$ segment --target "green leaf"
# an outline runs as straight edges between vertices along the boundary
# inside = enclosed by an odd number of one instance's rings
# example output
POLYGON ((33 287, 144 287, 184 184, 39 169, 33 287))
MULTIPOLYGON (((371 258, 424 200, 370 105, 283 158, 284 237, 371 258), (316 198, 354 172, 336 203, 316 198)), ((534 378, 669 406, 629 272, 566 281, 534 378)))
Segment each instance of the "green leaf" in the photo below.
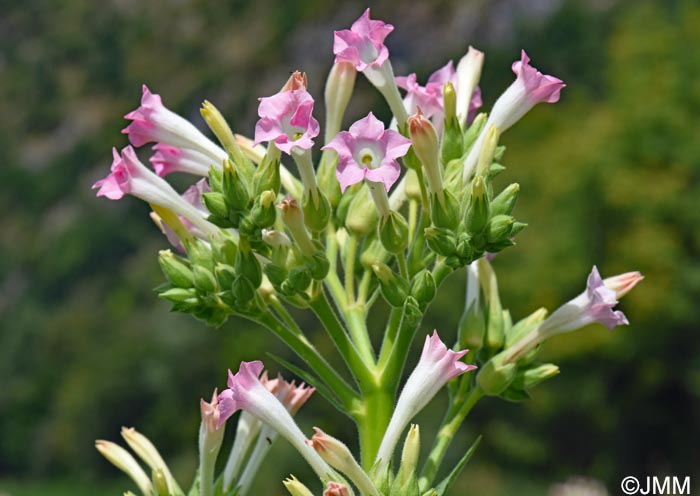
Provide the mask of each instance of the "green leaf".
POLYGON ((301 378, 307 383, 312 386, 328 401, 338 410, 349 417, 351 416, 348 411, 333 391, 320 379, 310 373, 287 361, 271 353, 267 353, 271 358, 301 378))
MULTIPOLYGON (((444 496, 452 486, 476 450, 480 442, 482 437, 479 436, 452 471, 435 489, 437 496, 444 496)), ((430 489, 424 496, 431 494, 430 489)))

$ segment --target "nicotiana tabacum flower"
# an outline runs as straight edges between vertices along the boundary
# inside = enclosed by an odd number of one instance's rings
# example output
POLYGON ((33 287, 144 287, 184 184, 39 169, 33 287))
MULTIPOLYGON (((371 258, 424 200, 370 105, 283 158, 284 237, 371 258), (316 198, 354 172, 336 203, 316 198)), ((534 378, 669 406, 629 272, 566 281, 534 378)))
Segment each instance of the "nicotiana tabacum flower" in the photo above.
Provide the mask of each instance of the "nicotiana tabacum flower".
MULTIPOLYGON (((537 362, 539 344, 551 336, 599 322, 611 328, 629 322, 616 303, 643 278, 637 271, 603 279, 594 266, 584 292, 549 315, 542 308, 518 320, 501 301, 493 256, 510 247, 526 224, 516 219, 515 208, 521 189, 514 181, 500 190, 494 179, 506 170, 500 136, 539 102, 556 103, 564 83, 533 68, 524 50, 512 68, 517 76, 488 113, 473 116, 490 90, 479 83, 485 55, 471 46, 457 63, 443 61, 422 86, 415 73, 395 78, 387 42, 394 26, 370 17, 369 8, 347 29, 334 32, 334 62, 324 86, 324 130, 314 116, 315 99, 308 90, 306 73, 294 70, 275 95, 259 98, 256 128, 234 131, 215 105, 205 100, 199 112, 215 138, 210 140, 193 124, 164 106, 160 97, 144 87, 140 107, 126 115, 128 140, 136 147, 153 142, 149 168, 140 161, 131 145, 115 151, 110 173, 94 184, 98 195, 114 200, 133 195, 152 207, 151 216, 179 253, 162 249, 157 257, 166 280, 156 291, 178 312, 187 313, 214 327, 222 327, 232 315, 269 329, 296 357, 276 360, 310 385, 267 376, 260 361, 243 361, 236 373, 229 371, 227 388, 200 404, 199 465, 191 493, 206 496, 248 496, 256 491, 256 475, 264 473, 271 446, 280 436, 290 442, 316 473, 315 485, 291 476, 283 483, 292 496, 445 496, 479 442, 462 451, 462 461, 441 481, 436 479, 451 443, 468 414, 485 394, 519 402, 528 398, 530 389, 560 373, 557 364, 537 362), (452 300, 466 302, 455 334, 427 335, 419 360, 411 358, 415 338, 448 275, 466 271, 466 294, 452 300), (380 122, 387 109, 361 109, 363 117, 350 125, 345 116, 360 71, 386 100, 392 116, 380 122), (316 391, 340 413, 308 439, 293 417, 316 391), (414 417, 444 389, 449 396, 447 413, 426 449, 414 417), (383 333, 373 309, 383 299, 388 315, 383 333), (316 327, 326 332, 323 346, 316 347, 316 327), (405 364, 418 362, 402 386, 405 364), (298 317, 304 310, 313 314, 315 325, 298 317), (225 428, 236 438, 226 447, 225 428), (183 190, 170 185, 175 172, 183 190), (398 463, 397 446, 405 438, 398 463), (295 162, 294 174, 284 163, 295 162)), ((122 433, 135 456, 111 442, 98 441, 99 451, 131 478, 143 495, 185 496, 152 443, 131 428, 122 433)), ((242 342, 237 353, 251 352, 242 342)))
POLYGON ((397 160, 406 154, 412 142, 395 131, 385 129, 384 124, 380 121, 370 112, 366 117, 356 122, 346 131, 342 131, 322 149, 331 149, 337 152, 339 157, 336 175, 343 192, 351 185, 366 180, 383 184, 387 192, 400 176, 401 168, 397 160))

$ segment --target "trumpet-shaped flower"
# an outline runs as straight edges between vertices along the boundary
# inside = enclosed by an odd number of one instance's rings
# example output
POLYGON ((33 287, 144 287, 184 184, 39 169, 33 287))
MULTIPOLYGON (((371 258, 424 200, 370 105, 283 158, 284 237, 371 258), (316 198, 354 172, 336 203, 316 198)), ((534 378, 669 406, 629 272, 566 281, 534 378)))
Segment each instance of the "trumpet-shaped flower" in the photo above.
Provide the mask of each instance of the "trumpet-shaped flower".
POLYGON ((473 171, 476 165, 486 132, 491 126, 495 126, 502 132, 508 129, 527 113, 533 107, 540 102, 555 103, 560 99, 560 92, 565 86, 562 80, 555 77, 543 74, 529 64, 530 59, 523 49, 521 53, 521 60, 513 63, 512 68, 517 77, 516 79, 497 100, 481 133, 472 147, 464 163, 464 177, 467 178, 473 171))
POLYGON ((151 93, 147 86, 143 84, 141 104, 139 108, 125 115, 125 118, 132 121, 122 132, 128 134, 131 144, 138 147, 150 142, 159 142, 167 145, 195 150, 208 156, 220 164, 227 156, 225 151, 201 133, 191 122, 168 109, 164 106, 159 95, 151 93))
POLYGON ((429 118, 443 113, 444 109, 443 98, 442 93, 444 84, 450 82, 455 86, 457 82, 455 69, 451 60, 446 65, 431 74, 425 86, 418 85, 416 73, 403 77, 396 77, 396 82, 398 87, 407 91, 404 100, 408 114, 412 114, 416 113, 419 107, 425 117, 429 118))
POLYGON ((334 31, 334 46, 335 62, 349 62, 353 64, 357 71, 363 71, 370 66, 380 66, 388 59, 389 53, 384 43, 385 38, 393 31, 394 27, 379 20, 370 20, 370 10, 368 7, 360 18, 355 21, 349 30, 334 31))
POLYGON ((199 176, 207 176, 211 165, 220 165, 208 156, 196 150, 172 146, 160 143, 153 146, 154 153, 149 160, 155 171, 160 177, 164 177, 174 172, 180 172, 187 173, 199 176))
POLYGON ((205 215, 177 193, 169 183, 149 169, 139 161, 134 150, 131 146, 127 146, 120 154, 114 147, 113 152, 113 161, 110 174, 105 178, 94 183, 93 189, 98 188, 97 196, 104 196, 113 200, 121 199, 126 193, 150 203, 164 207, 171 210, 188 221, 205 236, 214 234, 218 232, 218 228, 204 219, 205 215))
POLYGON ((338 153, 339 159, 336 174, 342 190, 365 179, 373 182, 382 183, 387 191, 391 188, 400 175, 400 166, 396 160, 405 155, 411 146, 411 141, 392 130, 385 130, 384 124, 380 121, 370 112, 366 117, 354 123, 348 131, 342 131, 322 149, 332 149, 338 153))
POLYGON ((624 274, 603 280, 600 275, 598 269, 594 266, 588 277, 586 289, 576 297, 557 309, 534 330, 522 338, 506 351, 505 362, 515 362, 545 340, 554 335, 572 331, 593 323, 600 323, 612 330, 616 326, 630 324, 623 312, 614 309, 618 302, 618 298, 630 291, 643 277, 639 272, 633 272, 624 274))
POLYGON ((299 90, 282 91, 272 96, 261 98, 258 110, 259 119, 256 125, 254 143, 258 144, 265 141, 274 142, 279 149, 288 154, 292 154, 292 148, 297 147, 303 150, 309 150, 313 145, 313 139, 319 134, 320 128, 318 121, 312 115, 314 101, 312 97, 306 90, 298 89, 299 90))
POLYGON ((418 364, 409 377, 400 395, 390 422, 378 451, 377 460, 381 469, 387 466, 390 462, 401 433, 415 415, 423 409, 449 380, 459 375, 478 368, 465 363, 460 360, 469 350, 455 351, 448 349, 435 330, 432 335, 426 337, 422 353, 418 364))
POLYGON ((293 419, 291 414, 282 402, 260 381, 259 377, 263 369, 263 364, 259 361, 242 362, 238 372, 234 374, 229 370, 228 388, 219 395, 220 413, 219 425, 223 423, 238 410, 244 410, 258 419, 273 429, 289 441, 307 461, 322 480, 328 480, 329 476, 333 471, 312 448, 305 443, 306 438, 293 419))

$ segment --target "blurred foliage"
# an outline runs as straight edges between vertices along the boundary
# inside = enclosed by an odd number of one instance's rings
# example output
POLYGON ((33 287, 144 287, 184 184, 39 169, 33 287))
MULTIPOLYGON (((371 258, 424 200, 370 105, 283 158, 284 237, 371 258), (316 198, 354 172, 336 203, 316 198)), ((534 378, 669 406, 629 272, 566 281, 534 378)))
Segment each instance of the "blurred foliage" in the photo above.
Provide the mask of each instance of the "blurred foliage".
MULTIPOLYGON (((0 477, 70 477, 91 480, 116 473, 93 449, 94 438, 117 439, 121 424, 134 425, 153 439, 184 479, 194 471, 199 397, 222 385, 226 368, 268 352, 287 353, 270 335, 241 320, 214 332, 183 315, 171 315, 150 289, 161 282, 155 255, 166 244, 147 219, 147 207, 130 199, 115 203, 95 199, 89 187, 109 165, 109 145, 123 146, 120 116, 137 106, 140 82, 148 82, 170 107, 202 126, 197 107, 205 97, 221 108, 238 131, 251 133, 258 96, 274 93, 292 68, 308 71, 311 91, 318 96, 331 61, 332 30, 347 26, 364 7, 361 2, 230 2, 30 1, 7 5, 0 19, 0 377, 0 477)), ((539 388, 531 401, 517 405, 489 399, 478 405, 454 446, 468 446, 478 433, 484 433, 483 444, 462 480, 464 494, 520 494, 537 481, 555 482, 576 474, 602 479, 613 489, 625 475, 686 474, 699 476, 700 415, 700 142, 697 123, 700 116, 700 6, 692 0, 615 2, 521 0, 464 2, 443 0, 434 2, 378 1, 373 15, 396 24, 389 43, 397 74, 416 69, 422 77, 473 44, 488 54, 481 88, 488 106, 511 81, 509 65, 523 46, 539 68, 568 82, 560 104, 540 106, 503 137, 507 146, 505 179, 523 186, 517 215, 530 222, 516 246, 495 260, 505 303, 517 318, 543 305, 551 310, 579 292, 592 263, 607 275, 638 268, 648 277, 622 304, 633 325, 613 331, 592 328, 559 338, 545 347, 546 358, 561 365, 562 375, 539 388)), ((455 275, 426 319, 425 328, 451 329, 458 317, 463 281, 455 275)), ((259 491, 277 495, 282 476, 306 471, 282 442, 271 454, 285 463, 271 464, 259 491)), ((301 414, 303 426, 318 425, 341 436, 330 408, 319 396, 301 414)), ((381 100, 364 81, 360 81, 348 121, 381 100)), ((440 404, 420 415, 421 425, 436 427, 440 404)), ((321 348, 332 354, 332 346, 321 338, 321 348)), ((48 494, 38 489, 19 494, 48 494)))

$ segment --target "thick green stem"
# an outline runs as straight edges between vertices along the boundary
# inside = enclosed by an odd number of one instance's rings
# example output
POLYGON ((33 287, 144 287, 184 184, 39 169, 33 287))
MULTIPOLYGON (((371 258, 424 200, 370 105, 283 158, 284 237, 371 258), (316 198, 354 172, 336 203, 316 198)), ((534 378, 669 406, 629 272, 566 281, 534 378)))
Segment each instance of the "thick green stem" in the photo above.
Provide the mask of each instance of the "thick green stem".
POLYGON ((477 386, 470 391, 467 397, 459 395, 454 398, 437 435, 429 456, 423 468, 421 477, 419 483, 421 490, 427 489, 433 482, 443 458, 451 442, 458 430, 464 420, 478 400, 484 395, 483 391, 477 386))
POLYGON ((354 417, 358 428, 361 452, 361 464, 365 470, 369 471, 374 463, 375 458, 392 414, 394 405, 394 395, 385 388, 375 385, 362 391, 362 406, 360 410, 354 417))
POLYGON ((249 319, 266 327, 291 348, 299 357, 303 359, 320 378, 327 383, 348 410, 354 407, 359 396, 353 389, 319 353, 308 340, 305 336, 296 334, 290 330, 272 315, 267 312, 254 315, 245 315, 249 319))
POLYGON ((309 305, 322 323, 338 350, 345 360, 355 377, 359 379, 366 378, 370 373, 369 368, 373 363, 364 363, 362 358, 356 347, 350 339, 333 309, 328 301, 325 291, 322 290, 316 299, 310 300, 309 305))

